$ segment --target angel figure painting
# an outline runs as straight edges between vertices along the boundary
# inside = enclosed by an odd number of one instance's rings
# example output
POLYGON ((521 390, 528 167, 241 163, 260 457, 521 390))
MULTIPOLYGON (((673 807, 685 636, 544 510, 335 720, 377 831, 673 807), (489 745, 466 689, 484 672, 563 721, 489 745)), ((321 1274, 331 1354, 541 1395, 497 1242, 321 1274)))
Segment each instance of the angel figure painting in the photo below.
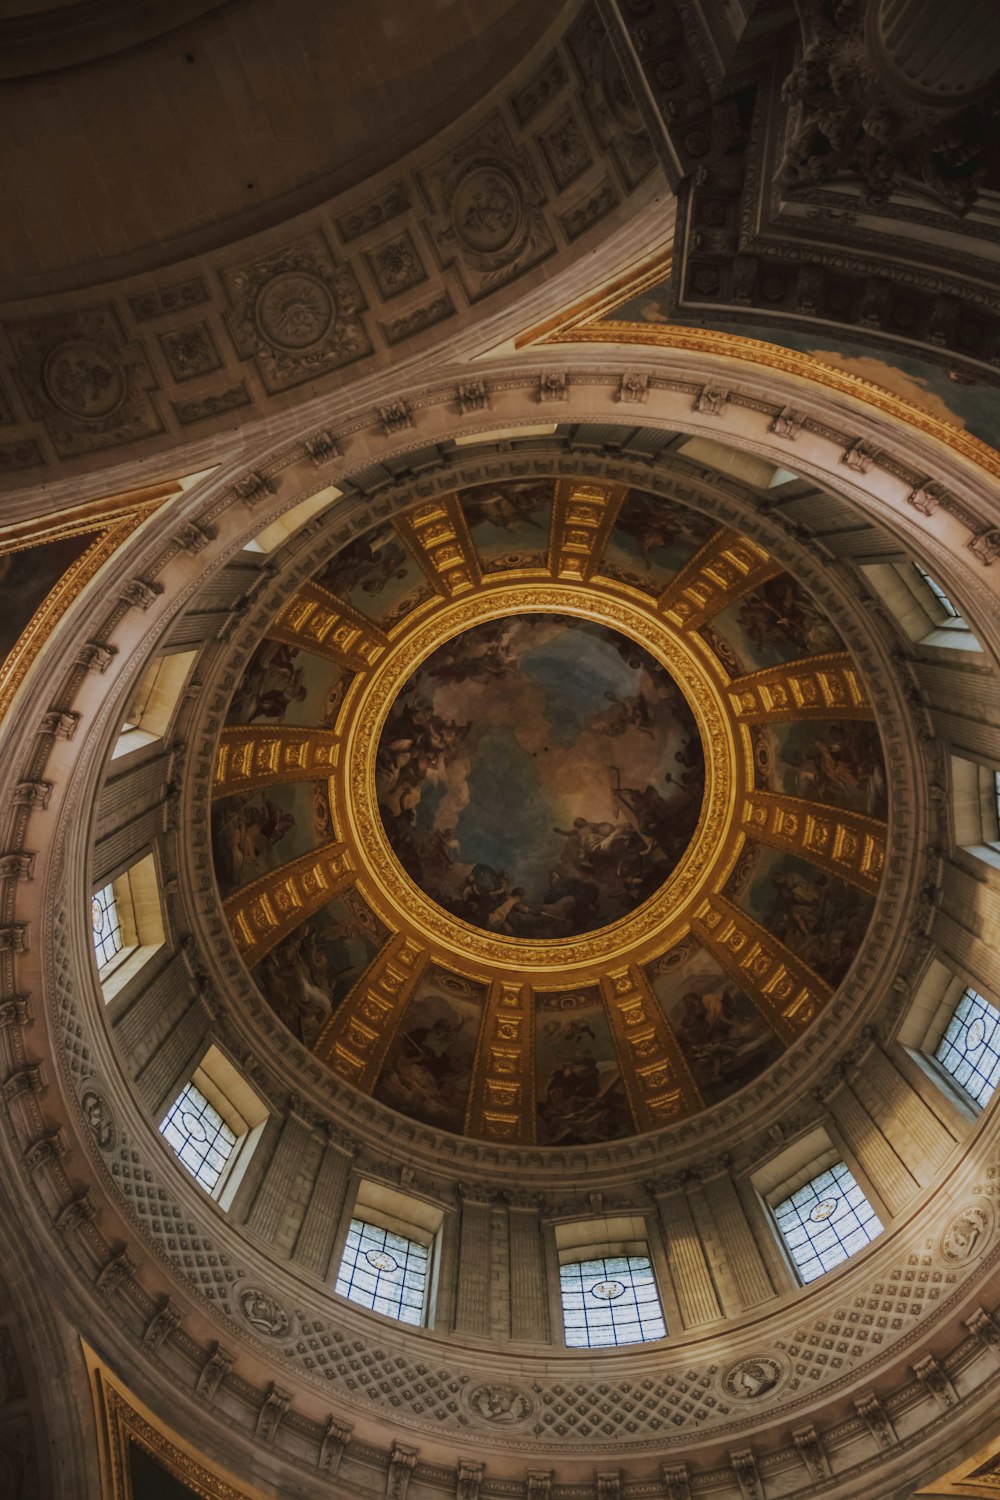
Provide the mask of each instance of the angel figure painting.
POLYGON ((701 741, 690 706, 664 667, 644 650, 608 628, 580 619, 542 613, 512 616, 475 627, 440 646, 403 686, 387 717, 377 751, 376 785, 383 828, 396 859, 425 894, 461 920, 496 935, 517 938, 570 938, 617 921, 652 896, 675 869, 692 839, 700 817, 705 775, 701 741))

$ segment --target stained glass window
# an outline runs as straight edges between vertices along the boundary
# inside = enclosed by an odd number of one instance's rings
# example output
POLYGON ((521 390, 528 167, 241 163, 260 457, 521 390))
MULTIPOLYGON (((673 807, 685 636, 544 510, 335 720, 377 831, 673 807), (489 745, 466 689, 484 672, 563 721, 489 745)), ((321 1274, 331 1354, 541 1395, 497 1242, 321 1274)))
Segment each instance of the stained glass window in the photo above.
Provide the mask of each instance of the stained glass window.
POLYGON ((846 1163, 838 1162, 819 1174, 773 1209, 777 1225, 803 1282, 808 1283, 829 1271, 862 1249, 882 1232, 883 1226, 846 1163))
POLYGON ((972 988, 967 988, 961 998, 935 1053, 935 1057, 962 1088, 981 1108, 986 1106, 1000 1082, 1000 1012, 972 988))
POLYGON ((237 1137, 218 1112, 193 1083, 189 1083, 174 1102, 160 1126, 160 1132, 174 1151, 180 1161, 209 1193, 213 1192, 237 1144, 237 1137))
POLYGON ((110 882, 92 895, 92 926, 95 951, 99 969, 104 969, 125 949, 121 921, 113 886, 110 882))
POLYGON ((960 619, 960 612, 956 607, 939 583, 924 569, 920 565, 915 563, 914 566, 917 572, 931 590, 944 612, 950 619, 960 619))
POLYGON ((1000 772, 993 772, 994 800, 997 819, 997 827, 1000 828, 1000 772))
POLYGON ((350 1225, 334 1291, 363 1306, 405 1323, 419 1325, 423 1323, 430 1262, 430 1248, 390 1230, 353 1218, 350 1225))
POLYGON ((560 1283, 566 1344, 570 1347, 601 1347, 651 1341, 665 1337, 666 1329, 659 1297, 649 1257, 640 1255, 620 1255, 564 1264, 560 1268, 560 1283))

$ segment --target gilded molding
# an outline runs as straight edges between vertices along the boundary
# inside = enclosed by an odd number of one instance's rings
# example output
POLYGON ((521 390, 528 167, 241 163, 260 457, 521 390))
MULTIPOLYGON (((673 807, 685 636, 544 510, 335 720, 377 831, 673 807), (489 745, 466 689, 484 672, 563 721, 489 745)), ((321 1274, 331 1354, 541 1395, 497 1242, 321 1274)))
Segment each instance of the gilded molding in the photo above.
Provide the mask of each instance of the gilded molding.
POLYGON ((663 1010, 641 971, 634 964, 611 972, 602 978, 601 986, 616 1043, 624 1081, 638 1129, 644 1131, 703 1108, 703 1101, 682 1051, 663 1014, 663 1010))
POLYGON ((449 598, 466 593, 481 582, 481 572, 479 562, 457 495, 448 495, 412 509, 393 519, 395 527, 417 560, 436 591, 449 598))
POLYGON ((313 912, 319 909, 338 891, 353 883, 355 874, 350 852, 340 843, 335 842, 308 853, 249 884, 228 899, 223 909, 245 962, 251 968, 313 912))
POLYGON ((762 583, 782 571, 782 567, 761 547, 750 539, 728 530, 721 530, 715 534, 681 570, 659 599, 657 609, 668 621, 679 628, 689 630, 695 628, 762 583))
POLYGON ((492 984, 481 1022, 465 1124, 465 1133, 486 1139, 531 1142, 535 1139, 536 1117, 534 1090, 534 1035, 533 994, 530 986, 496 980, 492 984))
POLYGON ((281 609, 269 629, 269 636, 356 670, 372 666, 384 652, 387 640, 383 632, 348 605, 317 584, 309 582, 281 609))
POLYGON ((874 713, 866 688, 850 653, 836 652, 808 658, 803 661, 767 668, 734 680, 729 689, 733 710, 739 719, 749 722, 766 722, 813 719, 874 719, 874 713))
POLYGON ((721 894, 705 897, 691 918, 691 928, 756 1005, 780 1038, 788 1045, 795 1040, 831 998, 832 990, 823 980, 745 912, 734 906, 721 894))
POLYGON ((228 726, 223 729, 217 746, 212 794, 216 798, 274 783, 327 778, 337 764, 340 741, 338 734, 330 730, 280 726, 258 727, 228 726))
POLYGON ((353 711, 348 715, 342 757, 331 781, 331 798, 338 834, 352 851, 356 868, 366 871, 366 891, 381 916, 396 931, 402 924, 417 942, 431 949, 439 961, 468 973, 470 963, 483 981, 550 983, 554 969, 571 984, 598 979, 610 966, 652 958, 687 930, 687 908, 706 884, 721 885, 738 857, 742 836, 733 836, 739 797, 752 780, 750 741, 734 728, 726 699, 724 672, 698 635, 681 636, 656 616, 653 602, 618 598, 606 587, 524 580, 486 584, 471 594, 443 604, 396 639, 371 673, 351 684, 353 711), (376 802, 374 759, 385 719, 402 685, 441 642, 474 625, 510 614, 535 611, 574 615, 623 631, 660 661, 681 688, 693 712, 704 744, 710 746, 701 819, 688 850, 660 890, 628 916, 596 933, 576 939, 541 942, 497 936, 466 925, 429 900, 403 872, 389 846, 376 802))
POLYGON ((428 961, 428 953, 405 934, 397 934, 376 957, 359 982, 326 1024, 317 1039, 314 1050, 334 1071, 362 1089, 372 1090, 405 1007, 428 961))
POLYGON ((791 796, 755 790, 747 795, 742 820, 748 834, 761 842, 795 853, 831 874, 838 875, 872 895, 878 891, 885 863, 888 830, 885 822, 859 814, 816 804, 791 796))
POLYGON ((626 492, 624 486, 611 486, 576 480, 561 480, 556 484, 549 540, 549 569, 552 576, 573 583, 586 583, 598 568, 609 533, 626 492))

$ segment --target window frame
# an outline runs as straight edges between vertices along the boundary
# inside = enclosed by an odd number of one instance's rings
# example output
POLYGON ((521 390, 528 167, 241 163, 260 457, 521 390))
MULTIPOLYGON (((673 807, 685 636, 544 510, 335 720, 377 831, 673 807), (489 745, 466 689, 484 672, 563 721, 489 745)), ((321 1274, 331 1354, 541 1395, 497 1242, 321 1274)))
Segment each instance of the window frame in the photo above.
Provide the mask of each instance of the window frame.
POLYGON ((268 1106, 235 1065, 214 1042, 206 1049, 197 1065, 176 1082, 165 1105, 161 1108, 157 1122, 157 1131, 174 1161, 182 1168, 203 1193, 226 1211, 230 1208, 270 1117, 268 1106), (164 1127, 189 1087, 194 1087, 223 1121, 235 1138, 231 1151, 214 1185, 210 1189, 201 1181, 165 1135, 164 1127))
MULTIPOLYGON (((990 1089, 989 1096, 984 1100, 972 1093, 940 1054, 947 1042, 949 1030, 957 1020, 958 1012, 967 1001, 979 1002, 997 1017, 990 1039, 991 1044, 1000 1039, 1000 1007, 972 983, 965 984, 954 1006, 930 1058, 949 1080, 952 1086, 960 1090, 977 1116, 990 1107, 994 1097, 1000 1089, 1000 1048, 993 1044, 993 1050, 997 1057, 996 1077, 989 1085, 990 1089)), ((958 1048, 952 1043, 948 1043, 957 1054, 958 1048)))
POLYGON ((99 961, 95 937, 92 946, 98 977, 106 1005, 115 999, 166 943, 166 930, 161 893, 162 887, 156 850, 147 850, 116 875, 106 876, 92 886, 91 901, 111 887, 120 931, 124 940, 118 951, 103 966, 99 961))
POLYGON ((435 1259, 435 1238, 420 1231, 410 1226, 407 1232, 353 1216, 348 1224, 333 1284, 334 1293, 355 1305, 410 1327, 428 1327, 429 1298, 435 1259), (406 1246, 402 1267, 402 1276, 399 1283, 387 1283, 400 1291, 398 1298, 378 1292, 382 1272, 375 1266, 375 1285, 371 1301, 353 1294, 356 1276, 362 1259, 381 1252, 394 1257, 397 1247, 388 1245, 390 1237, 406 1246), (406 1278, 412 1273, 411 1252, 418 1252, 412 1259, 418 1261, 422 1258, 419 1308, 405 1302, 406 1278), (352 1251, 351 1239, 356 1227, 359 1232, 356 1251, 348 1267, 348 1258, 352 1251), (418 1317, 403 1317, 402 1312, 406 1305, 420 1313, 418 1317), (376 1305, 379 1300, 396 1303, 397 1312, 376 1305), (366 1235, 371 1237, 372 1243, 368 1250, 363 1249, 366 1235), (345 1268, 349 1271, 346 1288, 340 1284, 345 1277, 345 1268))
MULTIPOLYGON (((619 1253, 614 1253, 616 1247, 609 1245, 607 1254, 595 1255, 593 1250, 570 1252, 559 1259, 559 1282, 564 1342, 567 1348, 578 1349, 629 1348, 644 1344, 662 1342, 668 1335, 665 1312, 650 1248, 648 1243, 632 1241, 619 1253), (586 1297, 602 1284, 623 1284, 622 1298, 631 1291, 631 1300, 623 1305, 635 1309, 635 1317, 625 1325, 639 1327, 639 1338, 619 1338, 615 1313, 619 1297, 607 1298, 608 1320, 606 1326, 615 1337, 590 1339, 591 1325, 586 1297), (583 1343, 572 1339, 567 1315, 582 1311, 584 1329, 588 1336, 583 1343), (574 1271, 579 1271, 579 1308, 567 1306, 567 1292, 576 1297, 578 1290, 567 1285, 574 1271), (615 1264, 624 1260, 642 1262, 648 1275, 645 1284, 636 1280, 637 1266, 615 1264), (637 1289, 644 1284, 652 1286, 653 1297, 640 1301, 637 1289), (644 1317, 643 1308, 655 1304, 655 1317, 644 1317), (646 1334, 646 1323, 658 1324, 660 1331, 646 1334), (585 1278, 583 1267, 594 1268, 585 1278), (628 1283, 623 1279, 628 1274, 628 1283)), ((593 1332, 599 1332, 602 1324, 595 1318, 593 1332)))
POLYGON ((660 1342, 670 1337, 668 1314, 676 1315, 669 1275, 661 1260, 661 1247, 652 1233, 645 1214, 598 1216, 587 1219, 562 1221, 552 1225, 552 1241, 555 1251, 555 1277, 553 1292, 557 1302, 565 1346, 576 1349, 619 1349, 660 1342), (570 1344, 567 1338, 566 1307, 563 1295, 563 1268, 569 1266, 622 1258, 641 1258, 647 1262, 650 1281, 654 1290, 663 1332, 652 1338, 642 1338, 620 1344, 617 1340, 601 1344, 570 1344))
POLYGON ((394 1322, 404 1321, 337 1291, 353 1223, 357 1221, 425 1247, 428 1255, 421 1323, 409 1323, 405 1326, 429 1328, 434 1326, 437 1310, 445 1224, 445 1212, 443 1206, 369 1178, 359 1177, 344 1211, 328 1269, 327 1280, 333 1294, 358 1307, 394 1322))
POLYGON ((863 1252, 885 1232, 885 1225, 851 1166, 840 1153, 835 1152, 837 1159, 832 1162, 825 1161, 817 1170, 803 1169, 810 1174, 792 1190, 773 1194, 768 1206, 777 1232, 801 1285, 806 1286, 837 1270, 863 1252), (825 1249, 817 1249, 816 1241, 825 1231, 821 1228, 813 1236, 807 1228, 808 1221, 823 1224, 835 1233, 837 1247, 845 1252, 827 1264, 824 1259, 825 1249), (839 1226, 846 1218, 854 1219, 848 1234, 863 1232, 868 1236, 856 1249, 847 1249, 839 1226), (807 1244, 812 1253, 801 1258, 796 1252, 799 1247, 790 1242, 789 1236, 797 1227, 805 1230, 807 1244), (837 1217, 835 1207, 820 1221, 813 1216, 828 1203, 843 1199, 848 1205, 848 1214, 837 1217), (815 1201, 811 1212, 805 1217, 802 1210, 808 1207, 810 1199, 804 1198, 801 1206, 794 1201, 811 1191, 815 1201), (868 1218, 862 1217, 858 1203, 850 1200, 849 1195, 853 1190, 868 1213, 868 1218), (815 1261, 820 1267, 814 1274, 806 1274, 807 1265, 815 1261), (866 1234, 872 1221, 879 1227, 874 1234, 866 1234), (823 1183, 827 1196, 822 1198, 818 1185, 823 1183), (836 1200, 832 1195, 832 1186, 840 1190, 836 1200), (782 1222, 782 1211, 788 1209, 784 1216, 789 1231, 782 1222), (792 1215, 797 1216, 798 1224, 793 1223, 792 1215))

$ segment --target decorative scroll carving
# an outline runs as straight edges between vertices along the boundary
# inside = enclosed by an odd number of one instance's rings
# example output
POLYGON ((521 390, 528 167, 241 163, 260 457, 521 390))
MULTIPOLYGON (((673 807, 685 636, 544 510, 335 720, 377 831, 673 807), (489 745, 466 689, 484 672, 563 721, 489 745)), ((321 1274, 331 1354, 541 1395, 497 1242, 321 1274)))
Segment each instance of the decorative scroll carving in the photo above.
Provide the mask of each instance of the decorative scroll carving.
POLYGON ((556 487, 549 543, 549 567, 554 576, 573 582, 586 582, 597 568, 602 551, 625 493, 622 486, 605 486, 570 480, 561 480, 556 487))
POLYGON ((535 1104, 533 1092, 534 1042, 532 1019, 532 994, 529 987, 495 981, 491 988, 480 1029, 466 1119, 465 1133, 489 1139, 533 1141, 535 1132, 535 1104))
POLYGON ((883 822, 863 815, 813 804, 801 799, 774 793, 754 791, 746 799, 743 816, 744 826, 754 839, 797 854, 829 872, 835 874, 873 894, 878 890, 886 856, 887 828, 883 822))
POLYGON ((395 1441, 391 1450, 386 1492, 387 1500, 405 1500, 411 1475, 417 1459, 417 1449, 402 1444, 395 1441))
POLYGON ((291 1393, 280 1389, 272 1383, 266 1393, 258 1414, 255 1427, 256 1435, 264 1442, 268 1444, 273 1442, 278 1427, 291 1402, 291 1393))
POLYGON ((664 1500, 691 1500, 691 1492, 688 1466, 684 1461, 677 1463, 662 1463, 661 1468, 661 1475, 664 1492, 664 1500))
POLYGON ((352 1435, 352 1428, 339 1423, 331 1416, 327 1422, 320 1448, 317 1467, 322 1472, 328 1473, 332 1476, 336 1475, 345 1451, 352 1435))
POLYGON ((782 1040, 792 1042, 827 1003, 832 992, 824 981, 749 916, 720 895, 710 895, 703 900, 692 919, 692 928, 754 1002, 782 1040))
POLYGON ((874 714, 863 682, 850 656, 842 652, 809 658, 803 662, 768 668, 735 680, 730 687, 734 710, 740 719, 753 722, 826 718, 873 718, 874 714))
POLYGON ((663 1011, 640 970, 635 965, 609 973, 602 981, 602 988, 614 1032, 626 1087, 638 1130, 647 1129, 702 1107, 702 1099, 682 1051, 665 1019, 663 1011))
POLYGON ((232 1366, 234 1357, 216 1344, 200 1372, 196 1384, 195 1391, 207 1404, 211 1404, 219 1388, 232 1366))
POLYGON ((811 1425, 793 1430, 792 1437, 801 1458, 812 1479, 818 1482, 831 1478, 832 1472, 823 1444, 814 1426, 811 1425))
POLYGON ((879 1447, 885 1451, 899 1442, 895 1430, 878 1397, 873 1392, 857 1398, 854 1403, 855 1410, 866 1424, 879 1447))
POLYGON ((482 1482, 485 1471, 485 1465, 481 1462, 463 1459, 459 1463, 456 1478, 456 1500, 479 1500, 482 1482))
POLYGON ((935 1400, 942 1410, 947 1411, 958 1403, 958 1395, 953 1384, 934 1356, 929 1354, 914 1363, 912 1367, 915 1375, 935 1400))
POLYGON ((406 936, 400 935, 389 942, 363 975, 361 980, 327 1023, 316 1042, 315 1051, 333 1070, 363 1089, 370 1089, 375 1082, 402 1012, 427 962, 427 952, 406 936))
POLYGON ((447 496, 407 512, 396 519, 395 525, 435 588, 449 598, 468 591, 480 582, 479 562, 457 496, 447 496))
POLYGON ((310 915, 353 880, 354 873, 348 852, 341 843, 331 843, 269 873, 240 890, 225 903, 224 911, 246 963, 251 967, 310 915))
POLYGON ((216 798, 278 782, 323 779, 330 775, 337 762, 340 738, 331 730, 279 726, 255 727, 229 726, 222 729, 217 751, 212 795, 216 798))
POLYGON ((755 1455, 750 1448, 730 1452, 730 1463, 743 1500, 765 1500, 760 1473, 755 1455))
POLYGON ((748 538, 728 530, 721 530, 714 535, 677 574, 658 601, 658 610, 672 623, 684 629, 692 629, 724 609, 731 603, 781 571, 781 565, 772 559, 765 550, 748 538))
POLYGON ((317 584, 308 582, 282 609, 269 629, 269 636, 357 670, 371 666, 378 660, 386 644, 385 635, 376 626, 317 584))

